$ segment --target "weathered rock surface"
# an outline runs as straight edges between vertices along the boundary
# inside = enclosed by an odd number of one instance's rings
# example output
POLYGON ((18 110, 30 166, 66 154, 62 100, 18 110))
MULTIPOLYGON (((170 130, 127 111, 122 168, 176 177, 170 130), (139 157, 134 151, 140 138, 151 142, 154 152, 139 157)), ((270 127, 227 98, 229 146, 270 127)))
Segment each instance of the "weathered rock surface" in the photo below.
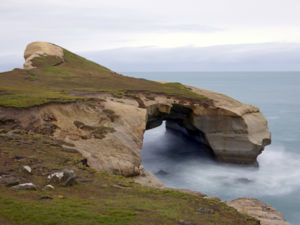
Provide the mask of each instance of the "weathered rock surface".
POLYGON ((8 186, 8 187, 16 185, 18 185, 20 182, 19 178, 12 176, 7 175, 4 175, 0 176, 0 185, 2 184, 8 186))
POLYGON ((266 120, 257 107, 241 103, 225 95, 214 92, 192 87, 190 87, 194 92, 205 96, 213 100, 213 106, 205 110, 203 107, 198 107, 194 111, 194 125, 200 130, 205 133, 206 137, 216 156, 221 160, 226 162, 253 163, 257 157, 263 150, 265 146, 271 143, 271 137, 266 120))
POLYGON ((37 190, 36 186, 32 183, 22 183, 24 184, 19 184, 11 187, 11 189, 16 190, 37 190))
POLYGON ((157 188, 162 189, 166 189, 166 187, 156 176, 149 172, 145 170, 144 170, 143 174, 142 174, 139 176, 137 176, 134 178, 135 182, 136 182, 144 186, 148 186, 157 188))
POLYGON ((236 209, 240 212, 256 218, 261 221, 261 225, 291 225, 291 224, 287 222, 282 214, 275 209, 271 207, 271 206, 256 199, 250 198, 240 198, 226 203, 230 206, 236 209))
POLYGON ((43 189, 44 190, 54 190, 55 189, 53 185, 47 184, 49 185, 44 186, 43 189))
POLYGON ((48 177, 48 182, 52 184, 64 186, 71 186, 77 183, 76 177, 77 179, 77 177, 74 171, 69 169, 65 169, 65 170, 51 174, 48 177))
POLYGON ((55 65, 60 63, 63 62, 63 58, 64 54, 62 48, 50 43, 44 42, 33 42, 26 46, 26 48, 24 54, 25 61, 24 65, 24 69, 32 69, 36 67, 36 66, 33 60, 36 58, 43 57, 51 57, 49 61, 52 65, 55 65))
POLYGON ((26 165, 24 166, 22 166, 20 170, 23 172, 28 174, 32 174, 32 170, 31 167, 30 167, 26 165))

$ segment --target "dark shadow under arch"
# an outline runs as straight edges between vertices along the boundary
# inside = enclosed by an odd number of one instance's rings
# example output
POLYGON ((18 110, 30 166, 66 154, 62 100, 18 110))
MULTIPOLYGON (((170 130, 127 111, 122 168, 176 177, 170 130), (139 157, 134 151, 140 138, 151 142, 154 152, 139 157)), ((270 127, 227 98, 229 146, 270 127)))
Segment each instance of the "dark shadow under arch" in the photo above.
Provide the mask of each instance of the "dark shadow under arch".
POLYGON ((211 156, 214 156, 214 153, 209 144, 203 132, 195 127, 192 122, 193 118, 192 117, 192 111, 191 109, 178 104, 174 104, 170 109, 169 113, 162 112, 157 109, 152 112, 148 117, 146 126, 146 130, 152 129, 158 127, 162 125, 163 121, 165 121, 167 131, 171 132, 179 137, 185 138, 187 145, 189 141, 198 142, 200 150, 205 148, 207 152, 208 151, 211 156))

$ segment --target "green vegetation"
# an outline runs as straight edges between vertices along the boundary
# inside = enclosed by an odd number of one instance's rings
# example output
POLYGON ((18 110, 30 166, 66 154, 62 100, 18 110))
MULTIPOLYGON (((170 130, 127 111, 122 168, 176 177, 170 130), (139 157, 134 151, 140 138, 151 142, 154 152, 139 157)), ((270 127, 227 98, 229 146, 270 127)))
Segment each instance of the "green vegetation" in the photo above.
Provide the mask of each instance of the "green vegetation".
POLYGON ((21 225, 70 225, 84 225, 103 224, 108 225, 169 224, 179 224, 180 220, 201 225, 229 225, 258 225, 258 221, 253 218, 240 214, 232 208, 219 201, 207 199, 173 190, 160 190, 148 187, 142 187, 131 179, 95 171, 82 163, 82 156, 74 151, 66 151, 59 145, 64 144, 55 141, 46 136, 29 132, 22 131, 14 135, 0 135, 0 174, 8 174, 19 178, 22 183, 31 182, 37 185, 38 191, 15 191, 5 186, 0 184, 0 225, 12 224, 21 225), (69 187, 57 187, 53 190, 43 191, 42 189, 47 183, 47 175, 66 168, 73 168, 78 176, 79 184, 69 187), (32 169, 32 175, 20 171, 20 166, 29 165, 32 169))
POLYGON ((156 82, 143 79, 132 78, 118 74, 108 69, 93 62, 83 58, 64 49, 64 62, 61 63, 59 58, 47 56, 33 59, 33 65, 39 67, 31 70, 15 69, 8 72, 0 73, 0 106, 11 107, 28 107, 43 104, 50 102, 70 102, 85 98, 79 96, 87 92, 104 92, 111 93, 113 96, 121 98, 127 95, 134 94, 135 92, 158 93, 197 100, 202 100, 206 98, 196 94, 180 83, 169 83, 163 84, 156 82))

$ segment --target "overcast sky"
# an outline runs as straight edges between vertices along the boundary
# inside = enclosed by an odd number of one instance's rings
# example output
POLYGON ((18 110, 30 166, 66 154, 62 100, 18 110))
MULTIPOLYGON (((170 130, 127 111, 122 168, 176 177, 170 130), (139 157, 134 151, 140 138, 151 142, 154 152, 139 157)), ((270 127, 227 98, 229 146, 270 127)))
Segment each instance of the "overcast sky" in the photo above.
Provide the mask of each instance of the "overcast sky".
POLYGON ((173 70, 188 70, 192 64, 191 70, 220 70, 225 69, 234 70, 250 68, 257 70, 272 70, 272 59, 277 70, 300 70, 299 48, 300 40, 300 0, 294 0, 173 0, 109 0, 68 0, 2 0, 0 6, 0 71, 23 65, 22 56, 25 46, 32 41, 48 41, 97 60, 100 64, 105 62, 113 66, 115 70, 121 70, 134 71, 143 69, 148 71, 155 70, 172 70, 172 59, 177 66, 173 70), (120 51, 121 57, 117 55, 116 50, 120 51), (152 56, 154 62, 148 63, 152 56), (264 63, 267 55, 268 60, 264 63))

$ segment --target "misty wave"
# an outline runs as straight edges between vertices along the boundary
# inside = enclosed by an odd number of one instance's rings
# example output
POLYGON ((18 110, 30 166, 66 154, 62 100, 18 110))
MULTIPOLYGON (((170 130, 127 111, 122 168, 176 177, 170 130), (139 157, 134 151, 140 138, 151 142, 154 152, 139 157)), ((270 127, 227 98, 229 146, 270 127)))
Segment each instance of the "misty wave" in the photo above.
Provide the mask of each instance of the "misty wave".
POLYGON ((279 195, 285 195, 300 189, 300 158, 299 154, 289 152, 282 146, 276 145, 267 147, 263 153, 258 157, 259 167, 247 166, 240 166, 216 162, 207 151, 205 147, 176 133, 167 131, 163 125, 161 127, 150 130, 145 133, 143 152, 143 163, 146 169, 155 174, 168 186, 178 188, 185 188, 203 192, 209 195, 217 196, 224 200, 228 200, 244 196, 255 197, 279 195))

